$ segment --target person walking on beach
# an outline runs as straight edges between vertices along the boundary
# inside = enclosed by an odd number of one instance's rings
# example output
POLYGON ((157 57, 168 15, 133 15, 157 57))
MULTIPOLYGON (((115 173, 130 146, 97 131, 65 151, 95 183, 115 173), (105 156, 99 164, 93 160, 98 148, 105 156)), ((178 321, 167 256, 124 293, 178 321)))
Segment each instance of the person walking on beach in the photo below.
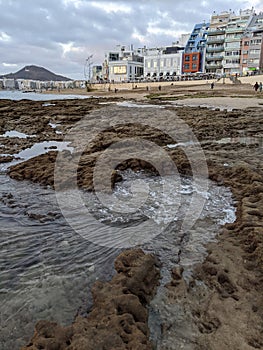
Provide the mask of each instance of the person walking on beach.
POLYGON ((211 87, 212 90, 214 87, 214 82, 212 82, 210 87, 211 87))
POLYGON ((257 91, 259 87, 259 85, 257 81, 254 85, 254 88, 256 92, 257 92, 257 91))
POLYGON ((262 92, 263 85, 261 81, 259 84, 259 92, 262 92))

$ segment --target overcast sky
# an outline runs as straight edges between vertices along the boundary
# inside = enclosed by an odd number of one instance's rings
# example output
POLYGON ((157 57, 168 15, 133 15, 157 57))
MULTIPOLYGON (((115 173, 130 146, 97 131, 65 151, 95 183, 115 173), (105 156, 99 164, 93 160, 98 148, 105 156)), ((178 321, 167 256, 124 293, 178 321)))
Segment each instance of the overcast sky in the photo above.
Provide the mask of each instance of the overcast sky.
POLYGON ((135 47, 169 45, 178 39, 182 33, 187 33, 192 31, 194 24, 204 22, 208 22, 213 11, 220 12, 231 9, 236 12, 240 10, 254 7, 257 12, 263 11, 263 0, 216 0, 212 1, 206 0, 128 0, 124 1, 118 0, 110 1, 72 0, 0 0, 0 74, 14 72, 27 65, 33 64, 42 66, 58 74, 64 75, 74 79, 84 79, 84 65, 87 58, 92 55, 93 64, 100 64, 103 60, 105 51, 115 48, 117 44, 126 45, 134 44, 135 47))

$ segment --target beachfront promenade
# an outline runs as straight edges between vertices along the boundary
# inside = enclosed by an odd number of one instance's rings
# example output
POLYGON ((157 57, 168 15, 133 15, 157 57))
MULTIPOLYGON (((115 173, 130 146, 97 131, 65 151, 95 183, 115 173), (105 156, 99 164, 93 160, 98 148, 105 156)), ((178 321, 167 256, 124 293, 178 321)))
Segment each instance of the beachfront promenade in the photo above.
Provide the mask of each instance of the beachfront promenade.
MULTIPOLYGON (((112 83, 92 84, 92 89, 101 90, 105 90, 105 91, 117 89, 118 90, 122 90, 143 89, 147 89, 151 90, 152 89, 156 90, 159 86, 162 87, 174 85, 175 86, 192 86, 205 85, 209 86, 213 82, 216 84, 232 84, 234 85, 233 81, 229 78, 222 78, 218 79, 214 79, 192 80, 172 81, 144 82, 117 83, 117 82, 112 83)), ((263 75, 256 75, 254 76, 242 77, 238 77, 238 81, 237 83, 241 82, 241 84, 249 84, 254 85, 256 81, 259 82, 263 82, 263 75)))

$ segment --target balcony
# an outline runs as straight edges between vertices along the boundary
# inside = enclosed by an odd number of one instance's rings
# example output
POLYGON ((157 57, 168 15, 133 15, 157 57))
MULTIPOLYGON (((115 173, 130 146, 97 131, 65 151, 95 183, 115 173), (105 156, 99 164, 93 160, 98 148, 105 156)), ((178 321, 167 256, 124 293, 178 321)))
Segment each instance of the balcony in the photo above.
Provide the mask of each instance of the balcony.
POLYGON ((242 38, 240 37, 233 37, 229 38, 225 38, 225 42, 227 43, 232 42, 239 42, 237 41, 241 42, 242 38))
POLYGON ((208 46, 210 44, 223 44, 225 40, 224 38, 220 38, 212 37, 211 38, 209 37, 207 41, 208 46))
POLYGON ((207 35, 209 36, 220 35, 225 33, 225 30, 215 29, 216 30, 212 30, 208 31, 207 35))
POLYGON ((230 28, 226 29, 226 31, 227 35, 229 33, 243 33, 244 32, 244 28, 230 28))
POLYGON ((207 69, 220 69, 224 66, 221 64, 216 64, 210 63, 212 64, 206 64, 205 67, 207 69))
POLYGON ((236 63, 230 63, 226 64, 225 62, 224 67, 224 68, 229 69, 230 68, 234 68, 239 69, 240 68, 240 64, 236 63))
POLYGON ((233 59, 231 60, 236 59, 240 59, 241 55, 224 55, 224 59, 226 60, 227 58, 228 60, 231 59, 229 60, 233 59))
POLYGON ((213 56, 206 56, 206 60, 207 62, 210 61, 214 61, 223 60, 224 56, 220 55, 215 55, 213 56))
POLYGON ((209 46, 211 47, 208 46, 206 49, 207 54, 208 53, 215 52, 223 52, 224 50, 224 46, 219 46, 213 47, 209 46))

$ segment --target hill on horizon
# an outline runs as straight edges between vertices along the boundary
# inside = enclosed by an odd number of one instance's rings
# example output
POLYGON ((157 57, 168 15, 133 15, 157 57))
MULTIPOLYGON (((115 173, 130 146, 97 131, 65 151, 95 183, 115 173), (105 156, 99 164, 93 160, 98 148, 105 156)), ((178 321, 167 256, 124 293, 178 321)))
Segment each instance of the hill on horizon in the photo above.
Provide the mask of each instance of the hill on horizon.
POLYGON ((72 79, 59 75, 56 74, 42 67, 37 66, 33 65, 29 65, 14 73, 4 74, 6 75, 0 75, 0 78, 15 79, 27 79, 31 80, 50 81, 68 81, 72 80, 72 79))

